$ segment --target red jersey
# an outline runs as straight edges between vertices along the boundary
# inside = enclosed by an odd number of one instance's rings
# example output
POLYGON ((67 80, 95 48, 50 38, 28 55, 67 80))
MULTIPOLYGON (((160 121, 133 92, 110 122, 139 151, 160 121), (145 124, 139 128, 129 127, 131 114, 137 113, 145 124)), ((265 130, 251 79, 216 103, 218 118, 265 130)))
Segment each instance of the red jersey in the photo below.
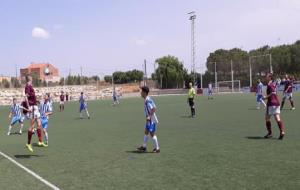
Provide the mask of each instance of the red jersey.
POLYGON ((25 95, 26 95, 28 100, 29 106, 33 106, 37 104, 37 102, 35 92, 32 86, 33 85, 30 85, 26 84, 25 89, 25 95))
POLYGON ((60 101, 62 101, 63 103, 65 96, 64 95, 60 95, 60 101))
POLYGON ((289 80, 289 79, 285 81, 285 83, 284 92, 291 93, 292 93, 293 84, 291 80, 289 80))
POLYGON ((280 101, 279 103, 278 97, 276 91, 276 84, 272 83, 274 82, 269 82, 269 84, 267 86, 267 94, 268 98, 267 102, 267 106, 280 106, 280 101))
MULTIPOLYGON (((29 109, 27 105, 26 101, 23 101, 21 104, 21 106, 27 109, 29 109)), ((29 112, 27 110, 23 109, 21 110, 23 110, 23 114, 25 115, 29 112)))

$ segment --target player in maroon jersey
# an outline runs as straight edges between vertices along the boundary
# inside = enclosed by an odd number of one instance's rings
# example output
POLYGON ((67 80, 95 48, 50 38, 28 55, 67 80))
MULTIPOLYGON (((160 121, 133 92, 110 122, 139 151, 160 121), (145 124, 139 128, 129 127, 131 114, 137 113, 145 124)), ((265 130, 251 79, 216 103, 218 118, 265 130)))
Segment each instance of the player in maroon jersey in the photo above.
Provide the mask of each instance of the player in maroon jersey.
POLYGON ((271 120, 271 116, 274 116, 280 131, 280 135, 278 139, 282 140, 285 134, 284 130, 284 126, 283 123, 280 118, 280 103, 278 97, 276 93, 276 85, 273 81, 273 76, 270 72, 269 74, 267 74, 266 78, 268 82, 267 89, 267 95, 263 98, 266 99, 267 99, 267 106, 265 118, 267 131, 268 131, 268 134, 263 137, 267 138, 271 138, 272 136, 271 120))
POLYGON ((61 91, 60 100, 60 112, 64 111, 64 108, 65 96, 63 91, 61 91))
POLYGON ((285 81, 282 82, 282 84, 284 84, 283 98, 281 103, 281 107, 280 109, 282 110, 286 99, 289 99, 290 103, 292 108, 290 109, 295 110, 294 103, 292 96, 293 85, 294 79, 293 77, 289 77, 287 74, 285 77, 285 81))
POLYGON ((33 152, 32 146, 31 143, 32 136, 35 124, 36 122, 37 124, 37 130, 38 140, 39 138, 38 146, 46 147, 47 145, 44 144, 42 136, 41 122, 40 118, 40 114, 39 109, 37 105, 37 98, 35 94, 35 92, 32 85, 32 77, 30 76, 26 76, 26 81, 27 83, 25 87, 25 93, 26 97, 25 98, 30 111, 30 125, 28 131, 28 141, 26 145, 27 149, 31 152, 33 152))

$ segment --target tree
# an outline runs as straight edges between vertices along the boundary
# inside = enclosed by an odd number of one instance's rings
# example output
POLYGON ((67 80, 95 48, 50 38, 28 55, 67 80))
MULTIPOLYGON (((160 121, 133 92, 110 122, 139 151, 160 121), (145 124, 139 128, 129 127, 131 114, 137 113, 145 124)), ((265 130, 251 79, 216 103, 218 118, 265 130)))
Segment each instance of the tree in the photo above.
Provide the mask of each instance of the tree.
POLYGON ((112 83, 112 76, 107 75, 105 76, 104 77, 105 82, 110 83, 112 83))
POLYGON ((3 79, 2 82, 2 86, 5 88, 10 88, 10 84, 8 80, 7 79, 3 79))
POLYGON ((187 76, 187 71, 184 67, 182 63, 179 61, 177 57, 172 56, 168 55, 157 59, 154 61, 158 64, 158 68, 155 71, 155 75, 152 77, 157 79, 162 88, 182 88, 183 86, 184 80, 188 75, 187 76))
POLYGON ((21 83, 16 77, 12 77, 11 79, 11 83, 14 88, 20 88, 21 87, 21 83))

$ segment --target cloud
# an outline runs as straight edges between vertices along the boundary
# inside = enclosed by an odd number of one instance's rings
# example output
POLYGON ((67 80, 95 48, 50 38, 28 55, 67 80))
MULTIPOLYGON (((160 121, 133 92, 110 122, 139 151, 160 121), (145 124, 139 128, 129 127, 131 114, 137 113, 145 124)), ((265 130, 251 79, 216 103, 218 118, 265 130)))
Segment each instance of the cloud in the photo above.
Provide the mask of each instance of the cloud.
POLYGON ((40 27, 34 27, 32 31, 32 37, 37 38, 44 39, 48 39, 50 36, 50 34, 44 29, 40 27))

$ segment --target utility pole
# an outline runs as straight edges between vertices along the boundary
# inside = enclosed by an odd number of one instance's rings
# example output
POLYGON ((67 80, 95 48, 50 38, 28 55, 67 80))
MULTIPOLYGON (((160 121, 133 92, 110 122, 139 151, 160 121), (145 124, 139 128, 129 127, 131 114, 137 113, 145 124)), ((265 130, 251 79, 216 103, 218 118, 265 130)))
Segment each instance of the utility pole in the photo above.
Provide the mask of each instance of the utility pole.
POLYGON ((189 14, 190 15, 189 20, 191 20, 191 63, 192 61, 191 65, 192 69, 191 70, 194 76, 193 75, 194 86, 196 81, 196 77, 195 60, 196 47, 195 40, 195 23, 196 15, 194 11, 193 11, 187 14, 189 14))
POLYGON ((234 92, 234 79, 233 74, 234 76, 233 69, 233 62, 231 59, 231 73, 232 87, 232 92, 234 92))
POLYGON ((147 84, 147 67, 146 58, 144 61, 144 86, 148 85, 147 84))

